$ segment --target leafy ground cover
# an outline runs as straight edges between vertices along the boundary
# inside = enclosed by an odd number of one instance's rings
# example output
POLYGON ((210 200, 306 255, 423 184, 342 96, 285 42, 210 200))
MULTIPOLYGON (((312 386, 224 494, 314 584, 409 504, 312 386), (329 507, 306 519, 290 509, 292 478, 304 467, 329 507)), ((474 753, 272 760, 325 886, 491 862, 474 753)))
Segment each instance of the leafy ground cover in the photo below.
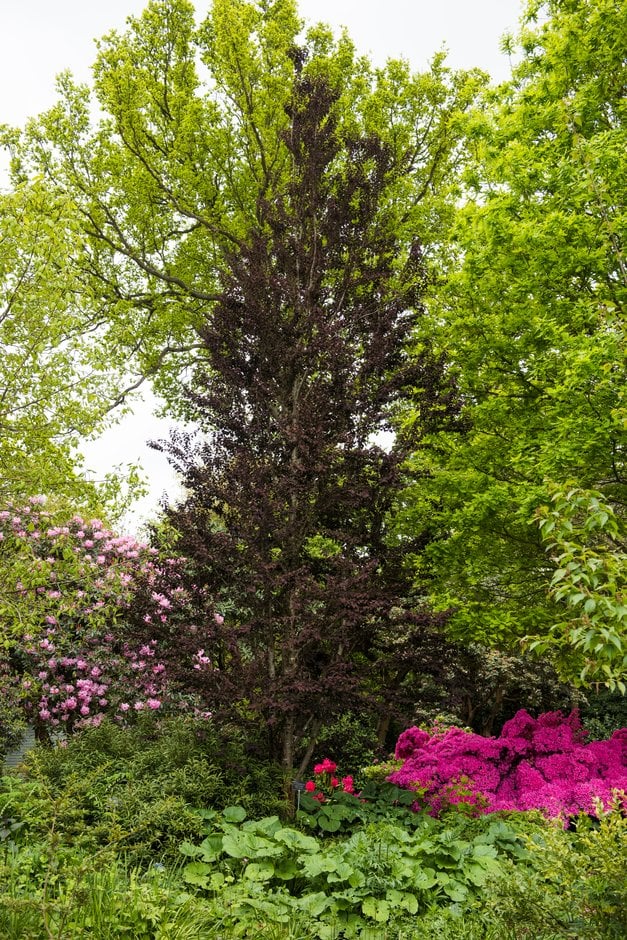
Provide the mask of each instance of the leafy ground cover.
POLYGON ((443 809, 439 817, 410 809, 416 794, 370 774, 341 775, 327 758, 312 775, 315 788, 301 792, 299 812, 286 797, 281 771, 255 760, 244 741, 230 741, 209 723, 160 719, 146 714, 137 728, 123 729, 108 721, 84 731, 63 747, 38 747, 19 771, 0 780, 0 935, 22 940, 131 937, 140 940, 206 937, 211 940, 254 936, 271 940, 406 940, 502 938, 624 937, 627 900, 624 883, 626 819, 616 804, 595 819, 579 816, 570 830, 534 811, 476 815, 464 802, 443 809))

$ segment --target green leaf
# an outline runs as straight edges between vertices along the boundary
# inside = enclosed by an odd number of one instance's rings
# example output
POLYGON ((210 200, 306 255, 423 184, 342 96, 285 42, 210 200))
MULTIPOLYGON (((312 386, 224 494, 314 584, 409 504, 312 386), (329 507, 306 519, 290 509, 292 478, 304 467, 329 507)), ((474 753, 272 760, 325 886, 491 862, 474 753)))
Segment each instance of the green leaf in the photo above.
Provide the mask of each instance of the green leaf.
POLYGON ((330 816, 325 813, 320 813, 317 820, 319 827, 326 832, 336 832, 340 829, 341 825, 340 819, 335 816, 330 816))
POLYGON ((323 912, 333 906, 333 899, 322 892, 318 892, 304 895, 296 899, 296 905, 298 909, 306 913, 312 917, 318 918, 323 912))
POLYGON ((427 867, 415 870, 412 875, 412 882, 415 887, 421 890, 428 890, 435 886, 439 879, 436 875, 435 870, 427 867))
POLYGON ((464 878, 473 884, 480 887, 485 885, 488 877, 488 872, 484 866, 480 865, 465 864, 462 870, 464 878))
POLYGON ((190 857, 198 857, 203 854, 203 850, 200 846, 196 846, 189 842, 185 841, 179 847, 179 852, 184 855, 190 857))
POLYGON ((449 882, 448 884, 444 884, 443 887, 444 892, 453 902, 460 903, 465 901, 468 895, 468 889, 462 884, 458 882, 449 882))
POLYGON ((208 877, 211 871, 211 866, 202 862, 192 862, 183 867, 183 880, 188 883, 203 887, 207 887, 208 883, 208 877))
MULTIPOLYGON (((475 843, 472 850, 473 857, 478 858, 482 857, 497 858, 498 852, 494 845, 489 844, 475 843)), ((493 837, 503 839, 515 839, 516 837, 515 833, 503 826, 501 830, 495 828, 493 837)))
POLYGON ((217 860, 223 854, 223 836, 220 834, 212 834, 204 839, 200 844, 199 848, 201 851, 203 860, 209 862, 217 860))
POLYGON ((315 838, 303 834, 297 830, 286 828, 278 829, 274 834, 274 839, 278 842, 282 843, 292 850, 305 852, 312 854, 319 851, 319 843, 315 838))
POLYGON ((225 834, 222 841, 223 851, 228 855, 235 858, 255 858, 274 857, 282 855, 284 851, 283 847, 263 837, 244 830, 234 830, 225 834))
POLYGON ((418 900, 414 894, 393 889, 389 889, 386 894, 386 898, 394 909, 395 908, 402 907, 410 913, 413 914, 417 913, 418 907, 418 900))
POLYGON ((232 805, 234 806, 229 806, 224 809, 222 814, 225 821, 229 823, 236 823, 241 822, 246 819, 247 812, 241 805, 232 805))
POLYGON ((302 866, 296 861, 292 859, 281 859, 275 863, 275 877, 276 877, 282 880, 291 880, 297 878, 303 874, 302 866))
POLYGON ((364 915, 373 919, 380 923, 386 923, 389 919, 390 911, 389 904, 385 900, 377 898, 373 896, 369 896, 362 901, 361 908, 364 915))
POLYGON ((275 872, 274 864, 268 860, 264 860, 257 862, 252 862, 247 865, 244 871, 244 877, 249 880, 260 882, 266 882, 272 879, 275 872))

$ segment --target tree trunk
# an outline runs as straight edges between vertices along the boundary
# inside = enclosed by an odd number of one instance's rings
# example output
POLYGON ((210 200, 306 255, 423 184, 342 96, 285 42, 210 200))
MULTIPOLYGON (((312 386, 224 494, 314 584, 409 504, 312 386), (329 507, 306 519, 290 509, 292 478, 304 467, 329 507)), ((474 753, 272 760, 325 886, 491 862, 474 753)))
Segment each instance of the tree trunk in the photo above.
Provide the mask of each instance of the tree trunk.
POLYGON ((379 717, 377 728, 377 750, 383 750, 385 746, 385 743, 391 722, 391 716, 389 715, 379 717))

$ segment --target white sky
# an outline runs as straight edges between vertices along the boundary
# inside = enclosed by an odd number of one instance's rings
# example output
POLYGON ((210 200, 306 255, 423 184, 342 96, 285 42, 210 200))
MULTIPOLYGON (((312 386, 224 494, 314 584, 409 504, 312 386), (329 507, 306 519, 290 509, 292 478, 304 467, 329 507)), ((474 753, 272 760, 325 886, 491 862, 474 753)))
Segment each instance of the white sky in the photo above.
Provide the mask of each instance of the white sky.
MULTIPOLYGON (((336 27, 346 26, 360 51, 368 53, 378 63, 389 57, 405 56, 416 70, 424 69, 432 55, 443 46, 448 50, 448 61, 454 68, 478 66, 488 71, 496 81, 509 76, 509 62, 498 50, 502 34, 515 31, 522 8, 522 0, 333 0, 300 0, 300 14, 309 21, 324 21, 336 27)), ((95 52, 94 39, 113 29, 122 29, 127 15, 138 15, 146 4, 145 0, 0 0, 0 124, 21 125, 27 118, 49 107, 55 100, 54 77, 68 67, 78 79, 88 81, 95 52)), ((117 463, 140 462, 150 482, 151 494, 138 505, 128 527, 133 528, 151 511, 164 491, 172 493, 176 484, 164 457, 145 447, 145 440, 166 435, 170 423, 152 418, 148 404, 138 404, 135 415, 86 448, 87 463, 97 478, 117 463)), ((196 0, 197 10, 202 14, 207 6, 206 0, 196 0)))

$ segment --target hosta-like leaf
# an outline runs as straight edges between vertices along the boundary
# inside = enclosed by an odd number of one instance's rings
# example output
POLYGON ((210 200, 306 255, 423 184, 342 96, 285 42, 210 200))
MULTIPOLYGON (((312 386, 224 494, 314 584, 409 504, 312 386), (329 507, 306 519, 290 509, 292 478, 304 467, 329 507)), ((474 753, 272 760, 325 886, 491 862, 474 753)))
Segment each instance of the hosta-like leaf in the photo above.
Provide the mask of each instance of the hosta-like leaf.
POLYGON ((208 881, 208 877, 211 871, 211 866, 202 862, 191 862, 184 867, 183 872, 183 879, 188 883, 203 887, 207 887, 208 881))

